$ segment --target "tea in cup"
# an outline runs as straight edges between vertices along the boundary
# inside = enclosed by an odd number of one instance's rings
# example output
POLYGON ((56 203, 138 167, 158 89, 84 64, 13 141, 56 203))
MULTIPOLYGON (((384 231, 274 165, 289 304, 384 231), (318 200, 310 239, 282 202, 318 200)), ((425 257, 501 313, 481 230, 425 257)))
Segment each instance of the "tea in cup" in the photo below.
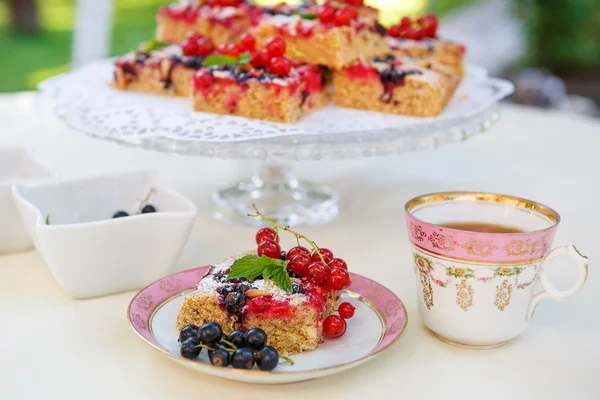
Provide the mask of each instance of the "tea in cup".
POLYGON ((468 192, 446 192, 419 196, 407 202, 405 207, 409 241, 411 242, 417 284, 418 310, 423 323, 441 339, 455 345, 479 348, 491 348, 499 346, 521 334, 526 328, 539 301, 546 298, 564 300, 582 288, 587 279, 589 260, 572 245, 550 249, 560 220, 559 214, 547 206, 521 198, 499 194, 468 192), (570 255, 578 274, 577 282, 567 290, 556 289, 549 280, 543 266, 559 255, 570 255), (536 281, 540 281, 542 289, 540 293, 535 292, 536 281))

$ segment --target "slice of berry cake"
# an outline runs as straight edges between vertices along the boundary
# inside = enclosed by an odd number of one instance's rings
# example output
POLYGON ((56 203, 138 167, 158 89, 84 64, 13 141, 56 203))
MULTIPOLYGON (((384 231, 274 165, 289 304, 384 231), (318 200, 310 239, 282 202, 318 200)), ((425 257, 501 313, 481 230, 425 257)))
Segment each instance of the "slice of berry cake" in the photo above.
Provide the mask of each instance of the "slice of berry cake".
POLYGON ((256 279, 251 281, 244 279, 226 279, 239 256, 227 260, 211 268, 207 275, 201 279, 195 291, 186 297, 177 318, 176 325, 179 330, 188 325, 200 326, 206 322, 216 322, 221 326, 225 334, 241 329, 261 328, 267 333, 269 345, 276 347, 282 354, 295 353, 313 349, 324 341, 323 320, 332 313, 340 292, 295 277, 291 277, 292 291, 288 293, 270 280, 256 279))
POLYGON ((183 40, 189 31, 196 32, 211 39, 217 44, 230 43, 237 39, 257 21, 262 12, 261 8, 241 0, 211 0, 207 1, 195 0, 183 1, 161 8, 158 13, 157 38, 167 42, 178 42, 183 40))
POLYGON ((269 37, 278 36, 283 38, 286 44, 286 51, 285 56, 300 62, 326 66, 334 69, 338 69, 350 64, 360 56, 368 58, 383 56, 388 53, 388 45, 377 22, 371 18, 360 17, 357 8, 353 6, 336 3, 334 8, 332 4, 313 5, 291 15, 286 12, 278 14, 264 16, 256 27, 252 28, 252 33, 256 38, 258 46, 265 46, 269 37))
POLYGON ((207 322, 214 322, 221 326, 225 334, 229 335, 232 331, 259 328, 265 331, 268 338, 267 344, 284 354, 300 352, 313 349, 323 342, 325 336, 333 338, 340 337, 346 330, 346 324, 340 317, 351 318, 354 313, 354 308, 349 314, 340 309, 340 316, 332 315, 343 290, 352 285, 346 262, 340 258, 336 258, 331 250, 318 247, 315 242, 266 216, 253 204, 256 213, 251 217, 260 218, 273 226, 258 229, 255 237, 257 245, 256 250, 230 258, 210 268, 208 273, 201 279, 195 291, 186 296, 176 320, 176 326, 179 331, 189 324, 198 327, 207 322), (280 244, 280 235, 283 231, 295 236, 297 246, 283 252, 280 244), (340 322, 339 327, 333 329, 332 321, 340 322), (308 243, 310 250, 300 245, 301 241, 308 243))
POLYGON ((363 110, 397 114, 409 116, 429 117, 439 115, 451 97, 460 79, 458 75, 444 69, 444 67, 436 63, 409 59, 397 59, 393 54, 385 58, 378 58, 368 61, 360 60, 348 67, 333 73, 333 83, 335 91, 333 101, 340 106, 363 110))
POLYGON ((278 37, 269 42, 271 46, 260 51, 251 50, 254 45, 254 37, 245 34, 240 45, 231 45, 219 48, 221 55, 213 57, 214 65, 201 68, 194 76, 193 87, 193 109, 197 111, 221 114, 226 114, 285 123, 294 123, 304 116, 326 105, 330 99, 325 80, 325 73, 323 69, 315 65, 296 63, 282 56, 285 51, 285 43, 278 37))
POLYGON ((118 58, 114 64, 114 79, 111 85, 118 89, 146 93, 189 97, 191 92, 191 85, 195 72, 201 68, 204 58, 214 50, 214 45, 211 40, 197 35, 190 35, 186 41, 195 45, 192 50, 189 43, 186 48, 179 45, 169 45, 154 40, 145 45, 140 46, 139 50, 127 54, 118 58))
POLYGON ((399 24, 394 25, 389 28, 386 36, 391 52, 397 56, 402 57, 407 55, 416 58, 434 58, 440 63, 452 67, 455 73, 464 74, 464 56, 466 49, 464 45, 458 43, 440 39, 437 35, 438 21, 436 16, 432 14, 427 14, 426 16, 413 20, 408 17, 402 18, 399 24))

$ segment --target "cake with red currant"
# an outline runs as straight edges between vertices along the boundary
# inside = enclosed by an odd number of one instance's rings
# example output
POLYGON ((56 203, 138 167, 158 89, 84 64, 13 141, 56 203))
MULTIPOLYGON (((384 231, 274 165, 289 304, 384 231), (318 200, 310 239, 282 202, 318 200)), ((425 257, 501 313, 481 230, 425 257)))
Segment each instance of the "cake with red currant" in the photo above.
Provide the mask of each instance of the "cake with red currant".
POLYGON ((211 39, 217 44, 230 43, 237 39, 255 23, 263 11, 259 7, 248 3, 243 0, 186 0, 161 8, 158 13, 157 39, 168 42, 181 42, 189 31, 196 32, 211 39))
POLYGON ((271 38, 264 49, 256 52, 254 36, 247 34, 242 37, 240 44, 222 46, 218 49, 219 55, 213 57, 209 65, 198 70, 193 79, 193 109, 197 111, 238 116, 284 123, 294 123, 304 116, 326 105, 330 99, 325 80, 325 73, 323 69, 315 65, 299 63, 284 57, 286 43, 279 37, 271 38))
POLYGON ((399 23, 390 27, 387 31, 387 39, 391 52, 397 56, 402 57, 408 55, 415 58, 434 58, 440 63, 448 65, 452 67, 454 71, 462 75, 464 70, 464 65, 463 61, 466 50, 465 46, 459 43, 443 40, 437 36, 438 20, 434 14, 428 14, 425 16, 414 20, 408 17, 403 17, 399 23))
MULTIPOLYGON (((207 322, 215 322, 221 326, 226 335, 237 330, 262 329, 268 336, 267 344, 276 348, 283 354, 302 352, 313 349, 323 342, 325 336, 337 337, 344 333, 346 324, 338 315, 332 315, 341 293, 351 283, 346 263, 342 259, 334 258, 332 252, 324 248, 318 248, 313 241, 307 240, 311 249, 299 246, 282 253, 279 243, 279 232, 283 230, 291 232, 300 240, 306 237, 268 220, 274 224, 274 228, 263 228, 256 234, 257 251, 230 258, 212 267, 198 284, 197 289, 186 297, 176 320, 176 325, 179 330, 188 325, 199 326, 207 322)), ((350 318, 352 313, 341 310, 340 314, 350 318)))
POLYGON ((380 25, 371 17, 361 17, 357 7, 339 2, 334 3, 331 2, 319 5, 312 5, 292 14, 285 12, 277 14, 263 16, 258 25, 251 30, 256 39, 259 46, 265 46, 269 38, 275 36, 282 37, 286 45, 286 51, 285 56, 302 63, 309 63, 338 69, 350 64, 360 56, 368 58, 383 56, 388 53, 388 45, 380 25))
POLYGON ((384 58, 375 58, 368 61, 358 60, 351 65, 333 73, 333 83, 335 90, 333 101, 340 106, 363 110, 397 114, 409 116, 430 117, 439 115, 452 96, 455 88, 460 80, 459 76, 446 69, 441 65, 432 61, 415 60, 410 58, 399 58, 391 54, 384 58))
POLYGON ((112 86, 119 89, 138 92, 189 97, 191 90, 191 83, 195 72, 201 68, 205 57, 212 53, 215 47, 211 40, 192 33, 181 45, 172 45, 154 40, 141 46, 138 50, 117 58, 114 65, 114 78, 112 86))

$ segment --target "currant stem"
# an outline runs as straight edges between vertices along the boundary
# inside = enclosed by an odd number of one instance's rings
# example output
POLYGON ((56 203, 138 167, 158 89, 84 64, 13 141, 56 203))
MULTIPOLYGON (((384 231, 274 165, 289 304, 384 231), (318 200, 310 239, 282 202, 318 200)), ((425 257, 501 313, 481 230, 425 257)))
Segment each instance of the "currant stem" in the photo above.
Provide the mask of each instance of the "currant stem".
POLYGON ((296 238, 299 246, 299 239, 303 239, 310 244, 312 251, 317 253, 323 263, 327 266, 327 264, 322 254, 316 250, 320 249, 319 248, 314 241, 311 240, 304 235, 297 232, 293 230, 288 226, 283 226, 279 224, 271 218, 266 216, 257 208, 256 204, 253 203, 252 205, 257 214, 248 214, 248 216, 256 218, 259 217, 271 224, 276 232, 280 229, 287 231, 293 234, 296 238))
POLYGON ((146 196, 143 201, 142 201, 138 207, 138 208, 135 213, 135 215, 140 214, 141 211, 145 205, 149 200, 151 196, 154 192, 155 190, 154 188, 150 188, 146 196))
POLYGON ((290 358, 282 355, 278 356, 283 360, 291 365, 294 365, 294 361, 290 358))

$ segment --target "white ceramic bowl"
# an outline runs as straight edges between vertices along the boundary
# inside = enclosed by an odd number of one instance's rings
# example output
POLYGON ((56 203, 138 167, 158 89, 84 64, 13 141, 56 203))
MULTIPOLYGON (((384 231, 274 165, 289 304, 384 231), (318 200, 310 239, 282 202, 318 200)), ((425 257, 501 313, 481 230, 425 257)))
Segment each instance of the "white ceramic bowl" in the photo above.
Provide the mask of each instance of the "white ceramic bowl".
POLYGON ((58 282, 69 296, 77 299, 101 296, 140 288, 168 274, 187 241, 197 213, 194 204, 183 196, 158 184, 156 173, 128 173, 47 184, 31 185, 15 185, 12 190, 20 212, 34 239, 36 246, 58 282), (121 209, 133 215, 152 188, 153 192, 148 202, 156 207, 159 212, 112 219, 112 214, 121 209))
POLYGON ((32 242, 23 223, 19 214, 11 192, 11 188, 14 183, 43 180, 54 178, 54 173, 46 167, 42 165, 33 158, 28 149, 20 147, 11 148, 8 147, 4 148, 0 148, 0 254, 29 250, 32 246, 32 242))

